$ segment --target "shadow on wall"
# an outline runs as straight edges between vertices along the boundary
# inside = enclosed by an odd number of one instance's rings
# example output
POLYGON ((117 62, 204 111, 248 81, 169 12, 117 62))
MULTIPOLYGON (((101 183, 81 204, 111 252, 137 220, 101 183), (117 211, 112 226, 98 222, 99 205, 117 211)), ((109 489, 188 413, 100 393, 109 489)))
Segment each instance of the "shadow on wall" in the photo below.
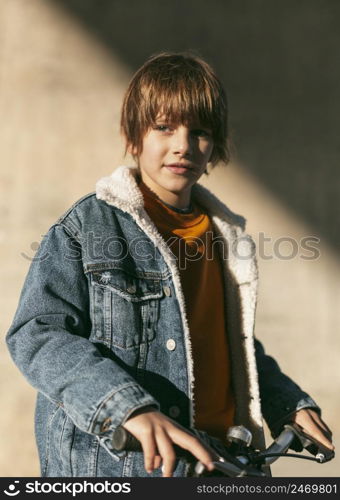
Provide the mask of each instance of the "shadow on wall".
POLYGON ((230 102, 230 123, 239 159, 282 202, 313 227, 315 232, 340 251, 340 211, 337 206, 340 190, 339 148, 340 112, 340 95, 338 55, 340 51, 340 3, 336 0, 222 0, 174 0, 170 3, 162 0, 50 0, 70 11, 117 56, 134 71, 149 55, 162 50, 194 50, 206 58, 214 66, 227 88, 230 102))

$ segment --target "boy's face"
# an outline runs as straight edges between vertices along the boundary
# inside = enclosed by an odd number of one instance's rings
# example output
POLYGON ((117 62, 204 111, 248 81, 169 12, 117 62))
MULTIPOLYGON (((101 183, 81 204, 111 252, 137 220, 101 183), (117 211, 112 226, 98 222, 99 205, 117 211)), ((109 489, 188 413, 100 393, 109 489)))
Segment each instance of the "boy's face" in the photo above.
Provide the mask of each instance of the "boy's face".
POLYGON ((187 124, 178 124, 169 123, 163 115, 156 120, 156 124, 149 129, 143 138, 142 151, 138 158, 138 162, 143 182, 162 200, 171 205, 181 208, 187 207, 190 202, 191 187, 196 183, 203 173, 211 156, 214 145, 211 130, 194 122, 187 124))

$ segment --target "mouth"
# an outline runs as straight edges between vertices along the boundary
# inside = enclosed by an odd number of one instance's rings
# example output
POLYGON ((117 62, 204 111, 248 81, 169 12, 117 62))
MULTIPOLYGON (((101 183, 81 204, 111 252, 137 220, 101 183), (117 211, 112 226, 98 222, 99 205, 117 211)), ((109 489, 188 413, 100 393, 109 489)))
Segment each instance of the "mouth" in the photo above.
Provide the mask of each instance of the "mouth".
POLYGON ((191 164, 181 163, 170 163, 172 164, 168 164, 164 165, 167 169, 176 174, 180 174, 185 173, 194 169, 194 168, 191 164))

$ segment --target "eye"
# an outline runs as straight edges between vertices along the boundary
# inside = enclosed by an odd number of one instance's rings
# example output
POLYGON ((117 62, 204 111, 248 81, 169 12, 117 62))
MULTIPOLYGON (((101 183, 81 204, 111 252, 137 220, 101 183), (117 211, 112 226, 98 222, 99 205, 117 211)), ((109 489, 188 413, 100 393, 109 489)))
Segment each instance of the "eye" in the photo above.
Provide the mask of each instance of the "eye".
POLYGON ((157 130, 161 132, 170 132, 172 131, 172 127, 170 125, 166 124, 157 124, 153 127, 155 131, 156 130, 157 130))
POLYGON ((197 128, 198 129, 194 128, 196 129, 192 129, 191 133, 196 137, 210 137, 211 135, 211 131, 207 129, 197 128))

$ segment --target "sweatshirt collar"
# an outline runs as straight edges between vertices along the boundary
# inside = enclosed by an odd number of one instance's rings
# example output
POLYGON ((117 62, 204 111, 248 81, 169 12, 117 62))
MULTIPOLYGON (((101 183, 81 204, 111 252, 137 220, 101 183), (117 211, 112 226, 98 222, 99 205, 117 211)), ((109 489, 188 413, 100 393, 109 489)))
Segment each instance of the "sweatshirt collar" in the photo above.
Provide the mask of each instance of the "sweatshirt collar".
MULTIPOLYGON (((96 197, 110 205, 114 206, 130 214, 139 213, 144 211, 144 200, 143 195, 138 186, 137 179, 137 175, 138 171, 137 167, 121 165, 115 169, 111 175, 103 177, 96 182, 96 197)), ((245 225, 245 219, 241 216, 234 213, 206 188, 200 184, 195 184, 192 189, 193 200, 197 200, 202 207, 205 208, 210 215, 218 217, 232 225, 238 226, 243 230, 245 225)))

